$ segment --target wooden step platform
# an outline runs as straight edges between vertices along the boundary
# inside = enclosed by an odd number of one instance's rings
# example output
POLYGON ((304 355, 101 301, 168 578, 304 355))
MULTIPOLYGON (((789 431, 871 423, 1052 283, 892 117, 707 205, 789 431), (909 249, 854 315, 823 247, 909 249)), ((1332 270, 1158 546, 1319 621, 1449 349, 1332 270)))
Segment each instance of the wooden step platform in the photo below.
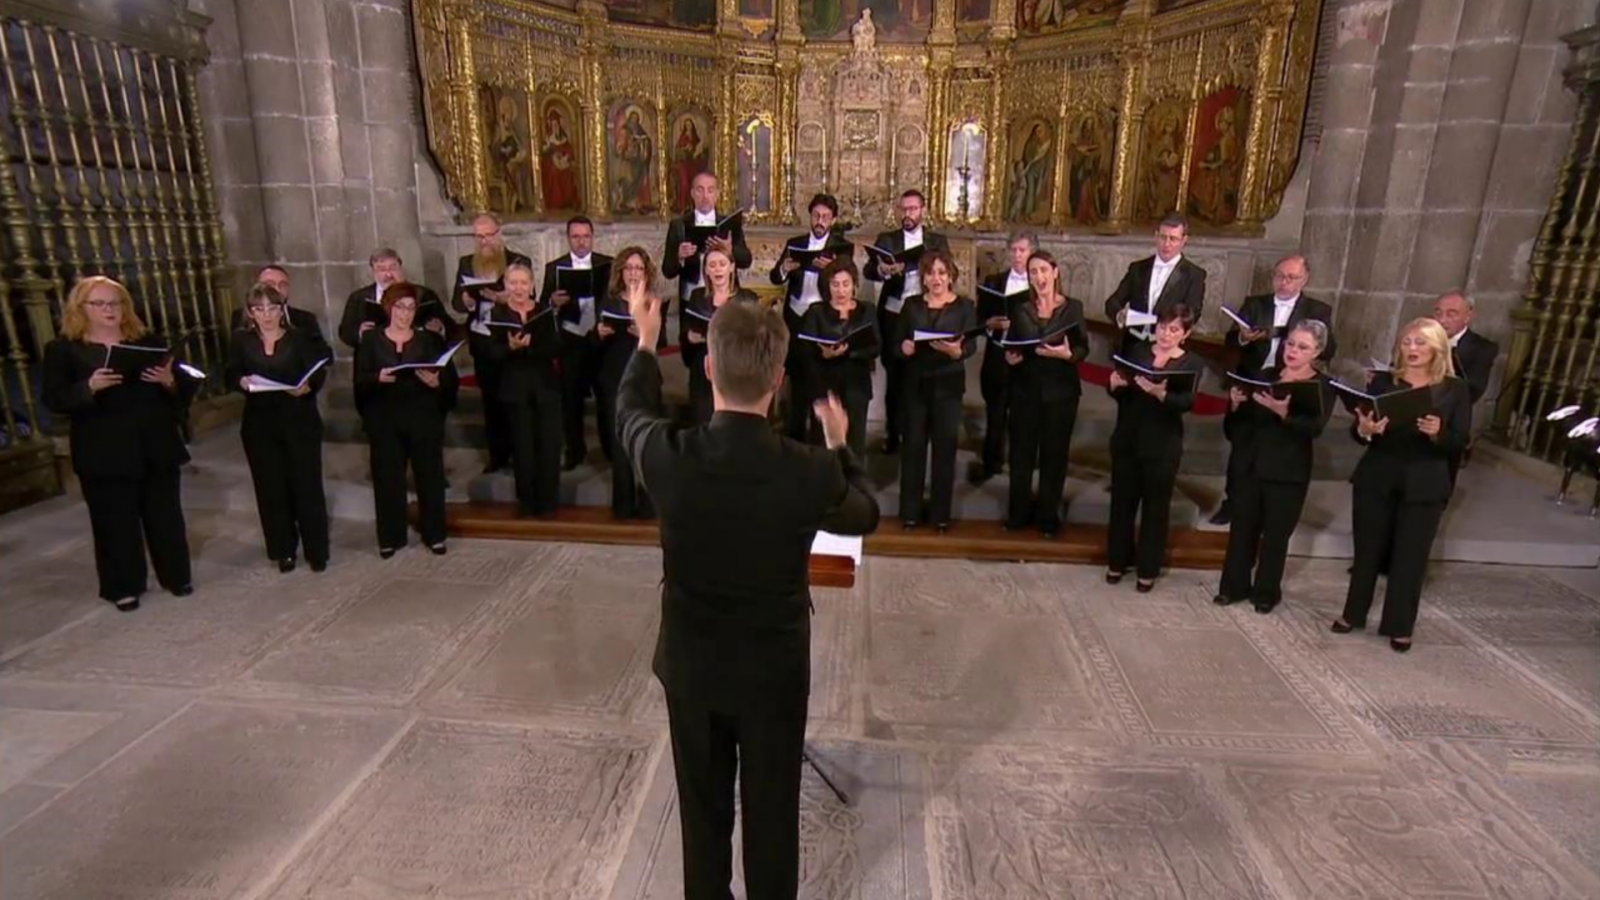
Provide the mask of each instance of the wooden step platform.
MULTIPOLYGON (((1066 525, 1055 539, 1047 539, 1034 530, 1006 532, 997 521, 958 521, 942 536, 929 525, 906 532, 898 519, 884 518, 877 532, 865 539, 865 555, 1054 563, 1105 564, 1106 527, 1098 525, 1066 525)), ((562 507, 546 518, 519 518, 513 503, 448 503, 447 524, 451 536, 472 538, 658 546, 658 527, 655 521, 621 521, 613 519, 608 508, 588 506, 562 507)), ((1226 549, 1227 533, 1175 528, 1169 541, 1168 566, 1220 570, 1226 549)), ((839 560, 833 557, 813 557, 813 584, 824 585, 818 574, 831 574, 836 563, 825 563, 819 573, 819 560, 839 560)))

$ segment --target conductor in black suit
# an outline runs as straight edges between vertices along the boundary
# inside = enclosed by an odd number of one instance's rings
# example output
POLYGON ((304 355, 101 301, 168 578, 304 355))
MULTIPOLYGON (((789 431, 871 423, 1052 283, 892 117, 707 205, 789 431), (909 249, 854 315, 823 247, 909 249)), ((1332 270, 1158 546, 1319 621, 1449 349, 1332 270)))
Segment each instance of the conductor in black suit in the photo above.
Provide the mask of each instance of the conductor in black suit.
POLYGON ((686 299, 694 289, 705 284, 701 257, 707 249, 720 249, 732 258, 736 269, 746 269, 752 264, 752 255, 746 243, 741 218, 731 222, 727 229, 709 238, 705 246, 699 246, 691 238, 690 229, 716 226, 726 214, 719 212, 717 206, 720 192, 718 178, 709 172, 702 172, 693 178, 690 191, 693 208, 672 219, 669 225, 661 262, 661 272, 664 277, 678 279, 678 298, 680 302, 686 299))
MULTIPOLYGON (((879 332, 884 338, 882 359, 885 373, 885 413, 886 429, 885 452, 893 455, 898 451, 904 428, 901 402, 904 360, 896 354, 891 336, 898 334, 900 314, 907 298, 923 293, 918 265, 901 262, 890 263, 869 251, 863 274, 867 280, 882 282, 877 304, 879 332)), ((923 229, 926 200, 920 191, 914 189, 905 191, 900 199, 901 229, 879 233, 872 245, 897 256, 917 246, 929 251, 940 250, 949 253, 948 241, 943 235, 923 229)))
MULTIPOLYGON (((1454 372, 1467 383, 1471 403, 1475 406, 1487 392, 1490 377, 1499 348, 1495 342, 1480 335, 1470 328, 1474 313, 1473 300, 1458 292, 1452 292, 1439 298, 1436 304, 1433 318, 1443 326, 1449 338, 1454 372)), ((1451 454, 1449 461, 1450 479, 1452 486, 1470 450, 1470 436, 1464 447, 1451 454)))
MULTIPOLYGON (((568 220, 565 229, 570 252, 545 264, 539 304, 556 308, 561 346, 560 361, 561 406, 564 452, 562 468, 570 471, 581 465, 587 454, 585 427, 585 406, 590 395, 597 393, 601 346, 595 333, 598 322, 598 310, 610 279, 611 256, 594 252, 594 224, 585 216, 575 216, 568 220), (590 272, 590 291, 588 296, 572 296, 560 287, 559 268, 590 272)), ((601 430, 598 439, 606 459, 612 457, 611 434, 601 430)))
MULTIPOLYGON (((1274 293, 1248 296, 1236 311, 1254 327, 1245 329, 1234 323, 1225 337, 1226 345, 1240 354, 1236 374, 1257 380, 1266 369, 1281 370, 1284 362, 1285 336, 1302 321, 1315 320, 1325 325, 1326 344, 1316 359, 1324 364, 1334 359, 1336 348, 1332 328, 1332 309, 1330 305, 1300 293, 1310 277, 1304 256, 1292 255, 1280 260, 1274 268, 1274 293)), ((1227 525, 1231 519, 1231 499, 1242 476, 1230 450, 1223 503, 1209 521, 1214 525, 1227 525)))
POLYGON ((685 897, 730 898, 736 770, 742 807, 746 882, 751 900, 795 899, 799 877, 799 792, 809 684, 810 595, 808 577, 810 546, 818 529, 857 536, 875 530, 879 510, 846 443, 847 413, 835 397, 815 404, 828 448, 812 447, 773 434, 765 416, 782 381, 788 333, 779 316, 756 304, 729 304, 711 320, 707 363, 717 409, 710 424, 684 428, 664 417, 661 369, 654 353, 661 326, 661 301, 647 296, 632 306, 640 341, 619 388, 619 436, 624 451, 636 465, 660 515, 664 569, 662 622, 653 667, 666 692, 683 839, 685 897))
POLYGON ((1204 303, 1206 272, 1182 255, 1188 236, 1188 223, 1184 216, 1174 213, 1161 220, 1156 231, 1156 255, 1132 262, 1105 306, 1106 316, 1124 329, 1120 351, 1126 358, 1135 345, 1153 341, 1154 325, 1126 327, 1126 311, 1131 309, 1160 316, 1177 304, 1185 304, 1194 321, 1200 320, 1204 303))
MULTIPOLYGON (((319 320, 315 314, 303 308, 295 306, 289 299, 290 276, 287 270, 275 264, 269 264, 258 270, 255 283, 267 285, 284 298, 287 305, 288 317, 291 327, 304 333, 315 334, 319 342, 324 340, 319 320)), ((230 328, 234 331, 244 330, 250 326, 245 305, 234 310, 230 328)))

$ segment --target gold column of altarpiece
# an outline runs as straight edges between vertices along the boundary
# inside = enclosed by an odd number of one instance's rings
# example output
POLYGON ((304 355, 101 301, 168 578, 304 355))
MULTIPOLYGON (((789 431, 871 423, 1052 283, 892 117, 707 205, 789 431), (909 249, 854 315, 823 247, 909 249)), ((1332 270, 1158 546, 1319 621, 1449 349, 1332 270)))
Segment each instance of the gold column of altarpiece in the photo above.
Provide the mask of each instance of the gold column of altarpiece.
POLYGON ((925 39, 914 42, 834 40, 811 42, 803 36, 799 0, 716 0, 716 22, 699 31, 616 22, 599 0, 579 0, 574 9, 526 0, 416 0, 414 7, 429 142, 446 176, 449 193, 467 210, 494 210, 510 218, 557 220, 577 211, 601 218, 665 218, 684 209, 681 186, 697 160, 754 205, 754 222, 792 222, 812 190, 829 189, 867 222, 888 221, 893 197, 907 187, 923 188, 936 222, 984 231, 1024 225, 1063 231, 1126 232, 1178 209, 1209 233, 1257 235, 1275 211, 1297 162, 1321 0, 1131 0, 1117 11, 1047 35, 1018 33, 1016 0, 991 0, 987 22, 957 21, 957 0, 934 0, 925 39), (963 127, 977 139, 954 144, 963 127))

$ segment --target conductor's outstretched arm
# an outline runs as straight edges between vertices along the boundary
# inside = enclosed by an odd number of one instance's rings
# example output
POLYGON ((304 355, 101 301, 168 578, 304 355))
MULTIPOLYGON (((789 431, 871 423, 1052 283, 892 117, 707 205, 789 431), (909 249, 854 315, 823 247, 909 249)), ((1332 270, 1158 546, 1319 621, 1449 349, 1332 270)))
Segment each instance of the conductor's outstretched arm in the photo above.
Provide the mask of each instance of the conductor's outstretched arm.
POLYGON ((837 397, 831 395, 815 402, 814 409, 823 426, 825 442, 837 465, 829 467, 826 486, 821 496, 838 498, 825 514, 820 526, 822 530, 843 535, 864 535, 875 531, 879 521, 879 507, 866 480, 865 472, 847 445, 848 414, 837 397))

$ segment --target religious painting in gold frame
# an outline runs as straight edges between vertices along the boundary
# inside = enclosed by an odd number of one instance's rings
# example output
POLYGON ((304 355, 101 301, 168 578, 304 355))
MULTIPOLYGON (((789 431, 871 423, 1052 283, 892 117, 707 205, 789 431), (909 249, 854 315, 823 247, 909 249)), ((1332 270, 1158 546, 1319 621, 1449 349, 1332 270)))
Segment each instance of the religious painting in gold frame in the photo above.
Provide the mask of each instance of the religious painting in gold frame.
POLYGON ((583 190, 585 157, 579 119, 572 99, 559 95, 546 95, 539 103, 540 144, 538 154, 539 179, 544 212, 552 213, 576 213, 585 210, 583 190))
POLYGON ((1231 225, 1238 216, 1251 99, 1249 91, 1233 86, 1226 86, 1199 100, 1193 137, 1189 149, 1189 178, 1185 212, 1199 223, 1219 226, 1231 225))
POLYGON ((483 146, 487 165, 490 208, 508 216, 529 216, 537 211, 533 160, 535 155, 529 120, 529 97, 522 88, 480 83, 478 93, 484 129, 483 146))
POLYGON ((1008 157, 1006 161, 1006 188, 1003 218, 1008 222, 1020 224, 1045 225, 1049 223, 1054 204, 1055 188, 1055 164, 1057 157, 1056 122, 1040 116, 1031 116, 1013 122, 1008 138, 1008 157))
POLYGON ((714 133, 710 114, 700 107, 690 106, 675 109, 669 119, 667 158, 669 211, 675 214, 691 207, 690 192, 693 180, 699 174, 713 171, 714 154, 714 133))
POLYGON ((657 115, 653 104, 625 98, 616 101, 609 107, 606 120, 607 189, 611 211, 617 215, 653 215, 661 209, 656 177, 657 159, 656 132, 657 115))
POLYGON ((1062 142, 1066 157, 1066 219, 1075 224, 1088 227, 1098 227, 1110 218, 1112 207, 1117 121, 1115 110, 1075 109, 1068 112, 1062 142))
POLYGON ((1151 104, 1145 116, 1135 196, 1135 219, 1141 222, 1153 222, 1176 210, 1184 160, 1183 148, 1188 118, 1186 103, 1175 99, 1164 99, 1151 104))

